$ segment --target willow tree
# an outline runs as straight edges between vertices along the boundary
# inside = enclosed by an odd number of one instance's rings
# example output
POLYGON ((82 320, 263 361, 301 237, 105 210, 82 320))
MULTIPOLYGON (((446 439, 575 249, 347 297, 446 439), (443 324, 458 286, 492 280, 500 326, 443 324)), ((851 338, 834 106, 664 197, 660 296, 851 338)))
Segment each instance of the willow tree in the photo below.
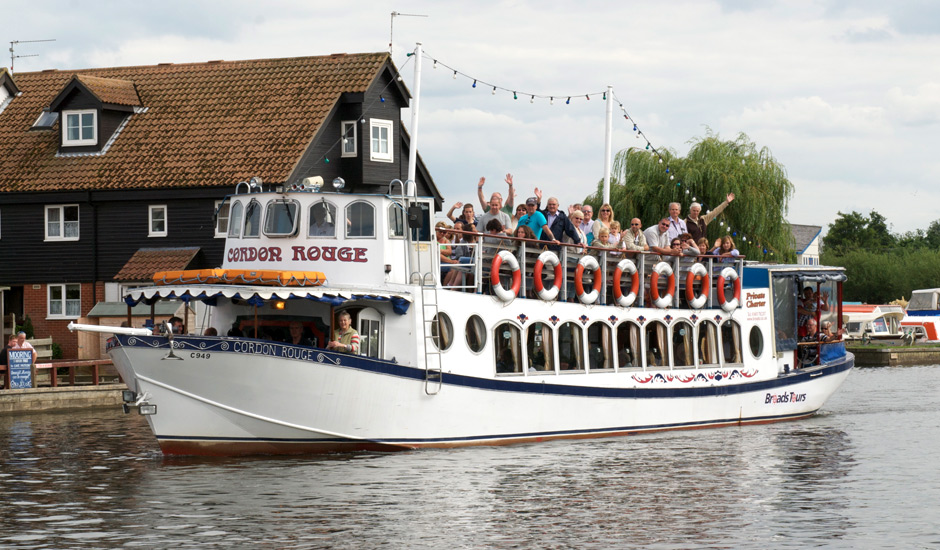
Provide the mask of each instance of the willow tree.
MULTIPOLYGON (((612 168, 610 197, 616 219, 622 222, 638 216, 646 228, 665 216, 670 202, 680 202, 684 217, 693 201, 701 202, 703 215, 724 201, 728 193, 735 193, 735 201, 707 226, 707 235, 711 241, 725 234, 732 235, 739 251, 750 259, 783 262, 794 261, 793 242, 789 225, 785 219, 793 185, 787 178, 785 169, 766 147, 760 149, 742 132, 734 141, 723 141, 709 130, 704 138, 693 139, 691 148, 686 157, 678 157, 672 151, 660 150, 659 154, 640 148, 631 148, 620 151, 615 157, 612 168)), ((584 200, 598 211, 603 192, 601 182, 596 193, 584 200)))

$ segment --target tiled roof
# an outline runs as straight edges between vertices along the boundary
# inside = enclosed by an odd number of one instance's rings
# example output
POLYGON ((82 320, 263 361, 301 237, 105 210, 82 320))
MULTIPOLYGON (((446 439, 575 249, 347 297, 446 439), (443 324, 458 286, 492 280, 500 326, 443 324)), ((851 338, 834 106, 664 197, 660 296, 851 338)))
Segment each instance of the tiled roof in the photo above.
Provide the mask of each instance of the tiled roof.
POLYGON ((80 82, 103 103, 109 103, 118 105, 135 106, 142 106, 133 82, 126 80, 108 78, 104 78, 83 74, 75 75, 76 80, 80 82))
POLYGON ((813 241, 821 232, 822 226, 807 225, 791 224, 791 233, 794 239, 795 245, 795 252, 798 254, 802 254, 813 241))
MULTIPOLYGON (((0 115, 0 191, 58 191, 100 189, 228 186, 256 175, 271 183, 285 182, 343 92, 364 93, 389 59, 388 53, 338 54, 328 56, 93 69, 77 71, 52 71, 17 73, 13 77, 22 94, 15 98, 0 115), (28 131, 44 107, 48 107, 74 75, 82 75, 83 81, 113 79, 132 82, 146 112, 133 114, 106 154, 96 156, 58 157, 58 124, 50 131, 28 131)), ((90 87, 101 90, 94 82, 90 87)))
POLYGON ((114 277, 114 280, 123 281, 150 281, 155 273, 159 271, 169 271, 184 270, 199 251, 199 247, 187 247, 185 248, 142 248, 137 251, 114 277))

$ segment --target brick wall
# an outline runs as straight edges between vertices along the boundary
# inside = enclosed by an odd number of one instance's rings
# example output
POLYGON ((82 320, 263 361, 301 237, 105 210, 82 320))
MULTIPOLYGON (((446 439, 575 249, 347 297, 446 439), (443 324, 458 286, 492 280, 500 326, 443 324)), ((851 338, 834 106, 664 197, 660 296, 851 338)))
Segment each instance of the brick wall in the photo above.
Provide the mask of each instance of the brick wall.
MULTIPOLYGON (((78 355, 78 335, 68 330, 67 324, 78 319, 47 319, 48 305, 48 289, 46 284, 26 284, 24 288, 24 313, 29 316, 33 324, 35 337, 42 338, 52 337, 54 342, 62 348, 64 359, 76 359, 78 355)), ((104 292, 104 283, 98 283, 81 283, 81 315, 85 316, 99 300, 103 300, 104 292)))

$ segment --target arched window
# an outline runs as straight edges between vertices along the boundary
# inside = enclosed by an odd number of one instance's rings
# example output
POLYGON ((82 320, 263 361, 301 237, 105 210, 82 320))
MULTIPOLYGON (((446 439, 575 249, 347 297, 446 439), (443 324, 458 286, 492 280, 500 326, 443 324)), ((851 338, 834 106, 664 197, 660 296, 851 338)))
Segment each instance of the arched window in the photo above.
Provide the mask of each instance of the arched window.
POLYGON ((260 203, 255 200, 251 200, 246 208, 245 221, 245 226, 243 234, 243 238, 255 237, 259 237, 261 225, 261 216, 262 212, 260 203))
POLYGON ((264 232, 266 236, 273 237, 283 237, 293 235, 296 231, 298 226, 299 210, 299 203, 295 200, 289 200, 278 199, 267 202, 264 223, 264 232))
POLYGON ((617 365, 619 369, 641 368, 641 359, 640 328, 637 324, 629 321, 623 321, 617 328, 617 365))
POLYGON ((672 342, 673 366, 681 368, 691 367, 694 365, 693 332, 693 326, 688 321, 682 320, 677 320, 672 326, 672 342))
POLYGON ((527 349, 528 371, 540 373, 554 372, 554 357, 552 329, 547 324, 536 322, 530 325, 527 330, 527 349))
POLYGON ((588 365, 591 370, 608 370, 614 368, 612 349, 613 351, 612 335, 610 326, 603 322, 599 321, 592 324, 588 327, 588 365))
POLYGON ((370 203, 363 201, 357 201, 350 204, 346 207, 346 237, 358 237, 362 238, 375 236, 375 215, 374 208, 370 203))
POLYGON ((389 237, 396 238, 403 238, 405 229, 404 214, 401 203, 396 202, 392 202, 388 208, 389 237))
POLYGON ((243 207, 241 202, 237 201, 233 201, 231 208, 228 236, 236 238, 240 236, 240 232, 242 225, 242 221, 243 207))
POLYGON ((522 374, 522 358, 521 335, 520 329, 511 323, 505 322, 494 327, 494 351, 496 363, 496 370, 497 374, 522 374))
POLYGON ((718 366, 720 362, 718 351, 719 350, 718 335, 718 328, 715 323, 708 321, 702 321, 698 326, 698 332, 696 345, 698 354, 698 364, 703 367, 714 366, 718 366))
POLYGON ((566 322, 561 325, 558 330, 559 367, 561 371, 567 371, 582 370, 585 368, 583 358, 583 339, 581 326, 574 322, 566 322))
POLYGON ((646 367, 661 367, 668 366, 668 351, 667 328, 665 324, 659 321, 650 321, 647 325, 645 330, 646 344, 646 367))
POLYGON ((728 319, 721 326, 721 334, 724 364, 730 363, 735 364, 743 362, 741 342, 741 335, 740 326, 736 321, 728 319))
POLYGON ((309 208, 308 237, 326 237, 331 238, 335 237, 336 211, 336 207, 331 203, 324 200, 314 204, 309 208))

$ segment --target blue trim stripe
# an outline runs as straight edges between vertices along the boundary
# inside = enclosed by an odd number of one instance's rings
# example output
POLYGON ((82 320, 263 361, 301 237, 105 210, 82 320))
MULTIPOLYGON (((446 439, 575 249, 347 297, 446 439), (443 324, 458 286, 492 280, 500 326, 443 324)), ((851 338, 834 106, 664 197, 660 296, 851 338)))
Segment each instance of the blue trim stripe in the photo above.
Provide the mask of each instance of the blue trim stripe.
POLYGON ((940 310, 916 310, 912 311, 907 309, 906 315, 910 317, 925 317, 940 316, 940 310))

